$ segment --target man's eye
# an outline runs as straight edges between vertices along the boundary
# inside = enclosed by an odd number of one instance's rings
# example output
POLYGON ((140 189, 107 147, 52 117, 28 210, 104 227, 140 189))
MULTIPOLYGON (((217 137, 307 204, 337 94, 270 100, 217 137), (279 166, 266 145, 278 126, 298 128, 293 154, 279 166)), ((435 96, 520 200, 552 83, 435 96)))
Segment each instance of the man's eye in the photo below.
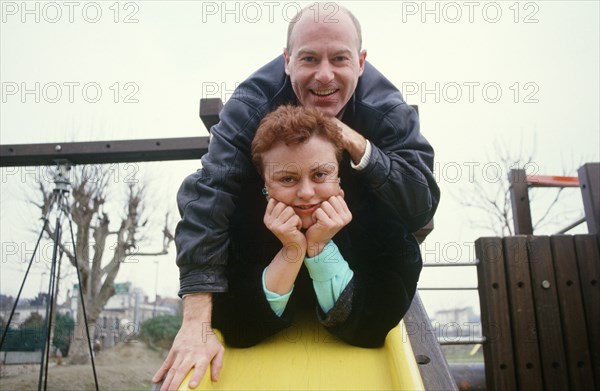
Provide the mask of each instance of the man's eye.
POLYGON ((312 56, 306 56, 302 58, 302 61, 310 63, 315 62, 316 62, 316 58, 312 56))
POLYGON ((344 56, 336 56, 335 58, 334 56, 334 61, 337 62, 342 62, 347 60, 348 58, 344 56))

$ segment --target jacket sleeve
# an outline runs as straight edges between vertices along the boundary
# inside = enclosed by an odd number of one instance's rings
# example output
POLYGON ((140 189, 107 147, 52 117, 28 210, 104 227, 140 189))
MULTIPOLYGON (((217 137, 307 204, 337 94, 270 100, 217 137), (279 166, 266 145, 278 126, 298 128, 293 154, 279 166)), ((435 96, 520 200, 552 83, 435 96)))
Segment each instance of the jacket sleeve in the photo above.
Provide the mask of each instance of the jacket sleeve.
POLYGON ((389 109, 384 115, 379 117, 378 123, 371 123, 376 129, 370 129, 367 136, 372 144, 372 152, 367 166, 357 173, 378 198, 388 206, 393 214, 401 218, 411 232, 415 232, 426 224, 432 219, 438 205, 440 196, 440 190, 433 175, 434 150, 420 132, 418 115, 412 107, 403 102, 389 109))
POLYGON ((181 219, 176 229, 175 241, 177 249, 177 264, 180 270, 180 295, 197 292, 222 292, 227 290, 227 280, 225 274, 225 267, 227 263, 229 242, 229 222, 244 183, 253 175, 258 175, 250 159, 250 144, 259 120, 257 111, 241 99, 231 98, 220 113, 220 122, 211 129, 210 141, 207 154, 202 157, 202 168, 185 179, 177 193, 177 201, 181 219))

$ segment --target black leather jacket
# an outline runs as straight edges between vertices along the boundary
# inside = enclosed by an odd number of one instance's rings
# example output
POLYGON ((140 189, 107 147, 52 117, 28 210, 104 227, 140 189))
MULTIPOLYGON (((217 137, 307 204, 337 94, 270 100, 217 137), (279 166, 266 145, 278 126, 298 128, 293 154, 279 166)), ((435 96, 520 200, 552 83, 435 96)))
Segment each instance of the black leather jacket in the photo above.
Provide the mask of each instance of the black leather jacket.
MULTIPOLYGON (((279 247, 262 222, 266 202, 261 194, 262 180, 251 161, 250 146, 259 122, 266 114, 282 104, 298 104, 290 80, 284 71, 284 57, 280 56, 257 71, 239 86, 220 113, 220 122, 211 129, 208 153, 202 157, 202 168, 185 179, 178 193, 177 200, 182 219, 176 228, 177 264, 180 269, 180 295, 196 292, 227 292, 227 268, 234 262, 255 262, 267 265, 279 247)), ((367 62, 364 71, 358 82, 354 95, 346 106, 342 120, 369 140, 373 147, 369 163, 365 169, 358 171, 351 169, 347 155, 340 166, 341 181, 353 219, 349 226, 349 243, 360 241, 365 247, 355 253, 372 256, 374 250, 397 254, 407 262, 421 262, 418 245, 412 234, 431 220, 437 207, 440 193, 432 172, 434 151, 420 132, 418 116, 413 108, 406 104, 397 88, 367 62)), ((339 249, 345 257, 352 256, 344 253, 344 245, 339 249)))

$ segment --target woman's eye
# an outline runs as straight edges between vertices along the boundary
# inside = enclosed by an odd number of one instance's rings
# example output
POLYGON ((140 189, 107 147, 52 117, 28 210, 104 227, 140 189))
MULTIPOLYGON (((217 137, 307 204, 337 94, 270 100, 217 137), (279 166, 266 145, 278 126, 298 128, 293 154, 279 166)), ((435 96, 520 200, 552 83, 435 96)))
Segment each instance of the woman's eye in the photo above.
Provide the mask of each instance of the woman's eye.
POLYGON ((294 183, 294 178, 289 176, 285 177, 283 177, 279 179, 279 182, 283 184, 290 184, 294 183))
POLYGON ((328 174, 324 172, 318 172, 314 174, 314 180, 317 182, 324 182, 327 178, 328 174))

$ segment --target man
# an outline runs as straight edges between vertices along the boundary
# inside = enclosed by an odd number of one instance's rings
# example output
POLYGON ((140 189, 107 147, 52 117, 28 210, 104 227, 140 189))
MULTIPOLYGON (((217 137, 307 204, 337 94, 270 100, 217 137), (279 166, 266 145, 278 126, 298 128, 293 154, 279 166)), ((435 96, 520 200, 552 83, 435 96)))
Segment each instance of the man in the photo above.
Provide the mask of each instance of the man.
POLYGON ((432 219, 439 200, 439 190, 432 174, 433 150, 420 133, 417 115, 403 100, 398 90, 366 61, 366 51, 361 50, 361 35, 359 23, 350 12, 341 8, 332 17, 331 9, 313 5, 307 8, 289 25, 287 46, 283 55, 260 69, 239 86, 220 114, 220 123, 212 128, 208 154, 202 158, 202 169, 185 180, 178 194, 178 202, 182 216, 176 232, 180 273, 180 294, 184 299, 184 321, 167 358, 152 380, 157 383, 165 377, 162 389, 176 388, 190 369, 196 367, 189 386, 195 388, 210 364, 212 381, 217 381, 225 349, 211 331, 213 325, 225 332, 226 343, 236 346, 249 346, 290 325, 293 309, 289 304, 280 318, 270 309, 262 287, 255 283, 264 268, 260 260, 274 246, 265 228, 259 229, 264 213, 264 198, 259 195, 263 182, 251 162, 250 145, 261 119, 283 103, 315 107, 334 119, 342 133, 342 141, 347 156, 340 166, 341 181, 353 220, 337 245, 356 274, 330 311, 319 313, 319 319, 328 330, 345 341, 360 346, 380 346, 389 330, 397 324, 410 305, 422 265, 418 245, 412 233, 432 219), (236 267, 242 264, 247 266, 241 274, 236 267))

